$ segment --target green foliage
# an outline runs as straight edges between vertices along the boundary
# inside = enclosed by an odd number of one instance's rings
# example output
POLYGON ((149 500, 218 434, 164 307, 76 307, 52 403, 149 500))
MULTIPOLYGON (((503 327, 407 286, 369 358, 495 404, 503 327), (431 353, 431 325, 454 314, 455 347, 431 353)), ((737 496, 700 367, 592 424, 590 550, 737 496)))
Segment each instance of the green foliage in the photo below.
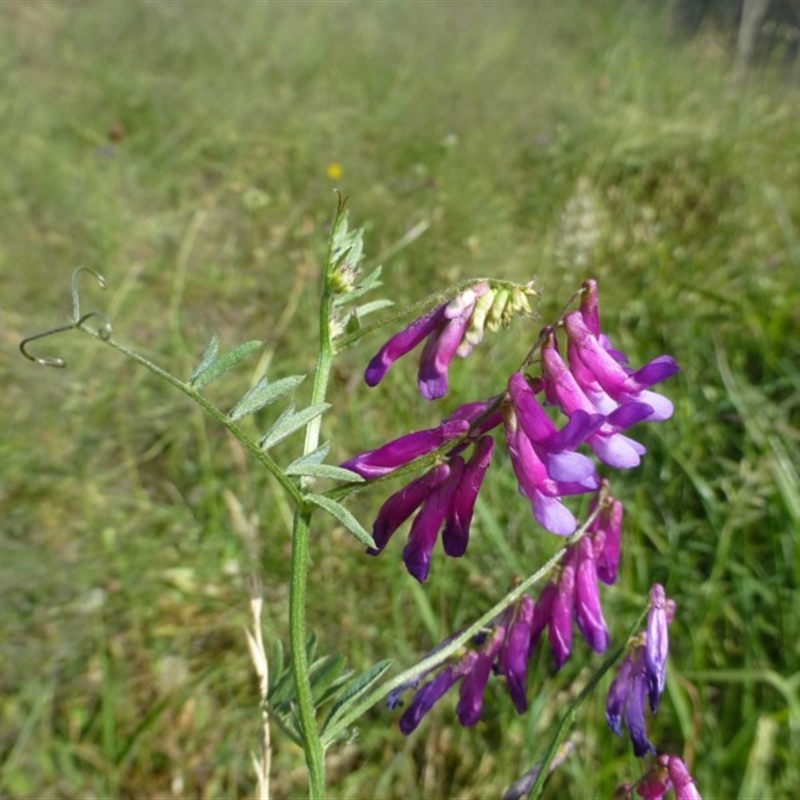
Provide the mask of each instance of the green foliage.
POLYGON ((261 378, 255 386, 245 394, 229 413, 229 417, 234 421, 253 413, 276 401, 293 390, 305 379, 305 375, 294 375, 271 382, 265 377, 261 378))
POLYGON ((309 494, 305 498, 313 504, 325 510, 345 526, 355 537, 362 544, 372 548, 376 546, 374 541, 369 533, 359 521, 355 518, 351 512, 339 503, 323 495, 309 494))
POLYGON ((325 413, 331 406, 327 403, 318 403, 296 412, 293 405, 285 410, 271 428, 259 439, 259 445, 265 450, 270 448, 282 441, 287 437, 305 427, 309 422, 325 413))
MULTIPOLYGON (((336 183, 365 229, 368 275, 353 291, 380 277, 393 301, 417 300, 444 283, 478 274, 538 282, 546 322, 588 274, 599 278, 604 326, 636 364, 669 351, 684 369, 664 390, 677 402, 673 421, 640 433, 650 452, 641 469, 613 478, 627 511, 621 582, 603 596, 617 642, 654 579, 678 600, 668 692, 652 730, 653 739, 686 752, 701 790, 713 796, 795 797, 798 791, 800 411, 797 87, 766 74, 733 83, 724 43, 708 30, 690 44, 673 40, 654 3, 577 3, 337 4, 193 4, 44 4, 0 6, 4 78, 0 237, 1 302, 9 347, 64 305, 64 287, 75 264, 88 264, 105 274, 111 289, 102 300, 119 338, 154 352, 178 374, 191 374, 199 344, 215 329, 225 341, 263 340, 250 376, 243 363, 212 387, 219 405, 261 431, 265 404, 306 387, 281 383, 312 368, 310 336, 334 184, 325 167, 342 164, 336 183)), ((0 361, 2 438, 0 565, 0 793, 9 796, 244 796, 253 792, 250 752, 258 738, 258 700, 243 634, 249 571, 266 576, 265 633, 272 653, 284 637, 289 512, 262 471, 166 386, 75 335, 47 341, 70 363, 67 371, 39 370, 17 356, 0 361)), ((419 587, 400 569, 400 540, 369 560, 341 517, 315 514, 309 613, 323 652, 347 652, 349 668, 320 661, 320 697, 331 687, 357 696, 372 664, 388 656, 404 667, 489 606, 518 571, 531 569, 552 552, 552 542, 537 530, 498 456, 481 497, 468 556, 456 562, 436 553, 428 586, 419 587)), ((414 735, 404 740, 387 710, 373 709, 354 741, 331 748, 332 794, 344 797, 494 797, 541 758, 562 711, 601 661, 584 650, 555 675, 546 647, 530 669, 531 711, 518 718, 501 688, 490 686, 485 717, 475 729, 454 728, 453 704, 445 700, 414 735)), ((405 432, 434 424, 460 403, 496 392, 535 331, 516 322, 510 333, 487 337, 467 363, 455 363, 446 405, 423 404, 413 390, 413 364, 398 364, 382 385, 368 392, 360 376, 381 335, 338 359, 323 430, 332 443, 291 467, 301 477, 405 432)), ((550 797, 606 796, 639 772, 628 745, 606 731, 601 697, 582 706, 572 733, 577 749, 551 777, 550 797)), ((275 734, 274 796, 304 792, 297 749, 275 734)), ((391 487, 382 495, 361 491, 348 500, 348 513, 368 523, 391 487)), ((298 458, 296 440, 288 437, 274 447, 283 464, 298 458)), ((342 254, 363 255, 360 242, 344 227, 342 254)), ((276 682, 289 660, 273 654, 276 682)))
POLYGON ((237 346, 222 356, 217 357, 218 345, 218 337, 214 335, 201 360, 190 379, 190 384, 199 389, 218 379, 261 348, 263 342, 257 341, 250 341, 237 346))

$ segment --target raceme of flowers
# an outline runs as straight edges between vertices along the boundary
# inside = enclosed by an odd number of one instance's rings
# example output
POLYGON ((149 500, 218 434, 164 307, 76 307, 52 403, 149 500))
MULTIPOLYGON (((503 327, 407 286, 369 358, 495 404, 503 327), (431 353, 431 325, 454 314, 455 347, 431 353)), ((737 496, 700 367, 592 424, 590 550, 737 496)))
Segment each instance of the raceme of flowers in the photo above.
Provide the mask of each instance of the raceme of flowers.
MULTIPOLYGON (((435 428, 412 432, 346 461, 341 465, 368 480, 387 475, 419 458, 443 451, 437 464, 387 499, 373 524, 374 555, 382 551, 397 528, 414 515, 403 557, 409 572, 422 583, 429 575, 433 550, 441 530, 444 553, 458 558, 466 552, 474 505, 494 452, 493 430, 501 425, 521 494, 529 500, 535 520, 548 531, 566 537, 575 532, 579 523, 562 498, 596 492, 601 484, 594 459, 577 449, 585 444, 604 465, 619 468, 637 467, 646 448, 622 432, 639 422, 666 420, 672 413, 671 401, 650 389, 679 370, 674 358, 662 355, 637 371, 627 366, 627 357, 613 347, 600 327, 596 281, 585 282, 580 307, 564 316, 567 361, 559 353, 556 329, 546 329, 541 349, 541 374, 532 377, 521 371, 511 374, 504 392, 490 399, 464 404, 435 428), (567 419, 559 429, 544 406, 556 407, 567 419)), ((418 380, 421 394, 428 399, 442 396, 447 390, 449 365, 455 355, 468 353, 481 339, 486 329, 528 309, 525 290, 496 289, 484 281, 458 295, 392 337, 371 361, 365 375, 368 385, 379 383, 395 360, 428 338, 421 357, 418 380)))
MULTIPOLYGON (((523 594, 480 634, 444 663, 391 693, 389 706, 401 706, 404 692, 415 692, 400 718, 401 731, 409 735, 440 698, 458 684, 457 716, 463 725, 475 725, 481 716, 485 689, 492 674, 502 677, 518 713, 527 711, 527 664, 546 634, 558 669, 572 656, 574 627, 593 650, 602 654, 610 643, 598 585, 616 582, 621 554, 623 508, 598 472, 598 462, 613 469, 638 467, 647 449, 626 432, 637 423, 664 421, 674 413, 671 401, 651 388, 680 370, 672 356, 662 355, 636 370, 601 329, 596 281, 583 284, 579 309, 566 313, 556 326, 544 329, 538 340, 537 374, 522 369, 511 374, 501 394, 461 405, 436 427, 409 433, 341 464, 367 480, 378 479, 428 456, 428 470, 391 495, 382 505, 373 524, 374 556, 382 552, 401 525, 413 518, 402 556, 408 572, 421 583, 429 577, 434 549, 440 534, 445 555, 459 557, 467 551, 475 504, 496 447, 495 432, 501 429, 521 494, 529 501, 534 519, 543 529, 562 537, 574 535, 580 524, 563 499, 576 495, 592 494, 587 525, 581 537, 568 545, 554 574, 536 599, 523 594)), ((424 341, 417 378, 421 396, 431 401, 447 394, 449 367, 455 356, 466 357, 482 339, 485 330, 495 330, 518 314, 528 314, 532 286, 514 287, 489 281, 477 283, 411 324, 384 344, 368 365, 364 378, 371 387, 381 382, 394 362, 424 341)), ((655 712, 664 688, 668 645, 667 628, 675 609, 658 584, 652 588, 647 631, 633 641, 607 696, 607 720, 617 735, 627 726, 636 756, 656 752, 645 731, 645 703, 655 712)), ((690 776, 678 758, 665 755, 646 785, 674 788, 680 797, 698 796, 690 776)))
POLYGON ((536 602, 530 595, 523 595, 513 604, 468 647, 432 672, 437 674, 419 688, 429 674, 420 675, 414 683, 401 686, 392 693, 389 701, 391 708, 401 705, 400 696, 411 689, 417 692, 400 719, 401 730, 407 734, 414 730, 428 711, 453 685, 460 684, 460 696, 457 712, 460 722, 466 726, 474 725, 480 719, 484 693, 490 674, 504 676, 507 689, 518 712, 523 714, 527 709, 527 665, 546 631, 558 668, 565 664, 572 652, 574 623, 592 649, 602 653, 609 645, 609 636, 600 601, 598 581, 612 583, 616 578, 619 561, 619 541, 622 519, 621 503, 606 494, 607 483, 600 496, 602 504, 580 541, 567 547, 557 577, 545 586, 536 602))

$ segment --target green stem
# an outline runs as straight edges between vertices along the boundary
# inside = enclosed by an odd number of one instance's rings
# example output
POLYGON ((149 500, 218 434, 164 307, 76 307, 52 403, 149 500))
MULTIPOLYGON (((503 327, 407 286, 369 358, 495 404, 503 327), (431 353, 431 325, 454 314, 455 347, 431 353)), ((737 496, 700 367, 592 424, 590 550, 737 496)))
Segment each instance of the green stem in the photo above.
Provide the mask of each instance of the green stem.
MULTIPOLYGON (((207 400, 198 390, 124 345, 111 338, 104 338, 88 328, 80 327, 81 331, 98 339, 146 368, 189 397, 221 425, 232 433, 253 456, 266 467, 296 504, 292 537, 292 557, 290 587, 290 637, 292 656, 292 669, 298 706, 303 748, 305 753, 309 775, 309 797, 316 799, 325 797, 325 773, 324 752, 316 723, 306 650, 306 592, 309 557, 309 526, 312 510, 308 508, 301 491, 264 450, 221 410, 207 400)), ((323 357, 324 346, 321 350, 314 390, 314 397, 324 397, 330 370, 331 354, 329 345, 327 357, 323 357)), ((309 452, 317 447, 318 429, 316 436, 307 436, 305 452, 309 452)))
MULTIPOLYGON (((311 406, 325 401, 332 364, 334 352, 331 329, 332 299, 329 288, 329 281, 328 268, 326 265, 326 274, 324 279, 319 312, 319 350, 312 391, 311 406)), ((304 449, 304 455, 310 453, 318 447, 321 427, 321 415, 309 423, 306 429, 304 449)), ((330 244, 326 261, 329 265, 331 255, 330 244)))
POLYGON ((292 541, 292 555, 289 609, 291 661, 303 745, 309 777, 309 797, 315 800, 325 797, 325 768, 324 751, 317 726, 310 679, 306 647, 306 594, 309 558, 309 530, 311 509, 298 508, 295 513, 292 541))
MULTIPOLYGON (((316 720, 306 648, 306 593, 308 576, 310 519, 313 512, 312 508, 303 506, 296 509, 292 537, 292 558, 290 584, 290 644, 292 652, 292 667, 303 745, 309 777, 309 798, 324 798, 326 790, 324 750, 316 720)), ((326 255, 319 308, 319 349, 311 400, 312 405, 325 401, 334 354, 331 325, 332 303, 330 284, 334 266, 332 262, 333 234, 345 206, 340 200, 326 255)), ((317 417, 307 425, 303 453, 307 454, 318 448, 321 428, 321 417, 317 417)), ((301 478, 301 486, 305 487, 306 480, 301 478)))

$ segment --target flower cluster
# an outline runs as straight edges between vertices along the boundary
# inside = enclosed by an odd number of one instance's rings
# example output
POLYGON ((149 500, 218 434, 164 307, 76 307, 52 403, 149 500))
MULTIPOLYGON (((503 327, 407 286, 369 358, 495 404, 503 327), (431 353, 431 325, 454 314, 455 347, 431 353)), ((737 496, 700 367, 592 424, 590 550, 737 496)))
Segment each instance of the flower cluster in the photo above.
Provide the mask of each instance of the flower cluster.
POLYGON ((387 341, 370 362, 364 375, 368 385, 375 386, 380 383, 394 362, 417 347, 423 340, 427 340, 420 357, 418 376, 418 386, 423 397, 429 400, 437 399, 447 394, 449 365, 456 355, 465 359, 482 340, 485 330, 496 331, 502 325, 507 326, 516 314, 531 312, 529 297, 537 295, 531 284, 524 286, 510 286, 504 283, 480 282, 462 292, 451 301, 441 305, 417 320, 387 341))
MULTIPOLYGON (((638 466, 647 449, 626 433, 636 423, 664 421, 674 412, 671 401, 651 389, 680 369, 672 357, 663 355, 636 370, 601 329, 596 281, 583 284, 579 308, 566 313, 555 326, 544 329, 522 368, 510 376, 502 392, 488 399, 462 405, 435 427, 408 433, 380 447, 353 457, 341 465, 368 480, 382 478, 421 460, 426 471, 391 495, 382 505, 373 524, 374 556, 383 551, 396 530, 413 517, 402 559, 411 575, 422 583, 429 577, 434 547, 440 535, 446 556, 461 557, 466 552, 477 497, 495 451, 495 429, 501 429, 521 494, 529 501, 534 519, 545 531, 568 537, 578 530, 578 521, 564 501, 574 495, 593 494, 587 522, 562 553, 558 567, 536 599, 524 593, 467 645, 389 696, 390 707, 398 707, 405 691, 415 692, 400 720, 401 730, 408 735, 451 688, 459 685, 458 718, 463 725, 475 725, 481 716, 486 686, 492 673, 503 678, 516 710, 527 711, 527 666, 546 631, 558 669, 571 657, 575 625, 592 650, 602 654, 608 647, 610 638, 600 599, 599 583, 614 584, 619 571, 623 509, 598 471, 598 463, 619 470, 638 466)), ((370 362, 364 378, 371 387, 381 382, 394 362, 426 340, 419 362, 418 387, 425 400, 440 399, 448 390, 448 369, 453 357, 468 355, 487 329, 492 331, 518 313, 528 313, 532 288, 480 281, 391 337, 370 362)), ((656 751, 647 736, 644 714, 646 702, 655 713, 665 685, 668 634, 674 607, 658 584, 651 591, 647 631, 635 639, 608 694, 607 722, 618 735, 627 726, 637 756, 656 751)), ((664 760, 662 785, 690 794, 691 778, 680 778, 680 760, 664 760)))
MULTIPOLYGON (((604 481, 591 512, 591 521, 580 541, 567 547, 557 577, 545 586, 536 602, 525 594, 484 632, 472 646, 448 662, 395 691, 389 701, 391 707, 396 707, 403 692, 413 689, 418 691, 401 719, 400 726, 405 734, 415 729, 423 717, 448 690, 460 681, 460 697, 457 712, 462 725, 474 725, 480 717, 484 691, 491 673, 504 676, 509 693, 518 713, 527 711, 527 665, 546 630, 557 668, 561 668, 571 656, 574 622, 591 648, 597 652, 605 652, 609 643, 609 636, 600 601, 598 580, 607 583, 615 582, 619 562, 622 515, 621 503, 608 495, 608 483, 604 481), (437 669, 437 674, 419 689, 420 682, 437 669)), ((440 650, 447 640, 433 651, 440 650)))
MULTIPOLYGON (((512 374, 503 393, 489 400, 464 404, 435 428, 414 432, 346 461, 343 466, 368 479, 378 478, 437 451, 443 451, 438 464, 389 498, 380 509, 373 528, 374 554, 383 550, 392 534, 416 512, 404 558, 408 571, 422 582, 428 577, 432 552, 441 528, 445 554, 461 557, 466 549, 475 501, 495 448, 490 432, 501 425, 521 494, 529 500, 534 518, 545 529, 562 537, 573 534, 579 523, 562 498, 597 491, 600 483, 594 459, 578 450, 585 443, 603 464, 617 468, 637 467, 646 448, 621 432, 639 422, 665 420, 672 414, 672 403, 650 388, 679 370, 675 360, 663 355, 637 371, 627 366, 627 357, 613 347, 600 327, 596 281, 585 282, 580 307, 563 318, 567 342, 567 362, 559 354, 556 329, 545 329, 541 349, 541 375, 532 378, 521 371, 512 374), (555 407, 567 420, 560 429, 544 405, 555 407), (465 462, 460 452, 473 445, 473 456, 465 462)), ((495 289, 488 283, 479 283, 410 325, 387 342, 367 367, 366 380, 371 386, 380 382, 393 362, 427 338, 420 362, 419 389, 428 400, 443 395, 447 388, 447 369, 454 354, 466 354, 480 339, 485 329, 501 323, 505 315, 527 308, 527 287, 495 289)))
MULTIPOLYGON (((376 546, 367 552, 376 556, 384 549, 393 533, 417 511, 403 555, 408 572, 422 583, 428 578, 433 550, 441 528, 444 552, 451 557, 460 557, 466 552, 474 507, 482 482, 490 463, 494 447, 494 439, 484 434, 485 426, 471 423, 489 408, 490 403, 474 403, 460 408, 437 428, 414 432, 347 461, 342 466, 368 479, 382 476, 450 443, 454 445, 447 458, 388 498, 379 511, 373 526, 373 539, 376 546), (469 446, 473 447, 472 457, 466 462, 461 454, 469 446), (456 446, 456 441, 464 438, 472 428, 471 438, 456 446)), ((489 425, 499 424, 489 416, 489 425)))
POLYGON ((608 693, 606 708, 606 716, 609 727, 621 737, 623 720, 629 732, 635 754, 640 757, 657 751, 648 738, 644 713, 647 702, 653 714, 657 711, 666 682, 666 664, 668 652, 668 625, 672 622, 675 611, 675 602, 667 599, 663 587, 657 583, 650 590, 650 604, 646 630, 633 640, 608 693))
POLYGON ((527 710, 527 665, 531 651, 535 648, 546 622, 537 611, 533 599, 524 594, 515 604, 506 609, 499 620, 473 642, 474 646, 460 653, 441 668, 436 667, 437 674, 419 689, 419 684, 431 673, 422 673, 414 683, 401 686, 392 693, 387 701, 391 708, 402 704, 401 695, 408 690, 417 690, 415 695, 400 720, 400 728, 406 736, 417 727, 424 716, 444 694, 458 682, 460 686, 457 714, 462 726, 474 726, 481 717, 485 687, 492 672, 505 676, 508 690, 513 702, 520 714, 527 710))

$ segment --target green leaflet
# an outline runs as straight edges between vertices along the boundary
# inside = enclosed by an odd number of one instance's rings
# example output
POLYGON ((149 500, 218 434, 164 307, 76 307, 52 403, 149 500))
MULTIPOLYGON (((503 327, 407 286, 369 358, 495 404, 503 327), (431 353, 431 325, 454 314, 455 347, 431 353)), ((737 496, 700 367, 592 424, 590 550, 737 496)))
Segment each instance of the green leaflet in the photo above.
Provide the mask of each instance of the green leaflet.
POLYGON ((344 686, 343 690, 331 709, 321 729, 324 744, 327 744, 325 733, 341 716, 348 707, 366 693, 385 673, 391 666, 391 660, 383 660, 374 665, 362 674, 352 679, 344 686))
POLYGON ((330 452, 330 442, 325 442, 313 451, 300 457, 294 461, 287 467, 286 471, 294 470, 294 474, 303 474, 302 470, 306 465, 313 464, 321 464, 330 452))
POLYGON ((295 462, 288 466, 285 471, 287 475, 291 475, 315 477, 350 482, 363 482, 364 478, 357 474, 341 467, 326 464, 310 463, 299 464, 295 462))
POLYGON ((337 694, 340 688, 349 678, 353 672, 346 670, 346 658, 339 654, 332 654, 321 658, 310 666, 309 674, 313 698, 315 705, 319 706, 337 694))
POLYGON ((273 446, 298 430, 306 426, 310 421, 324 413, 331 407, 329 403, 318 403, 296 412, 292 406, 284 412, 268 432, 259 441, 259 446, 266 450, 273 446))
POLYGON ((229 414, 230 419, 237 420, 255 412, 279 399, 294 389, 305 379, 305 375, 294 375, 271 382, 265 376, 242 397, 229 414))
POLYGON ((329 498, 322 495, 312 494, 307 494, 306 499, 315 505, 327 511, 346 527, 361 543, 374 549, 375 543, 368 531, 362 526, 349 510, 337 502, 329 498))
POLYGON ((258 341, 247 342, 234 348, 221 357, 217 358, 218 338, 215 334, 205 352, 203 358, 190 379, 190 384, 196 388, 200 388, 212 382, 237 365, 252 354, 262 346, 262 342, 258 341))
POLYGON ((200 374, 206 371, 217 358, 219 343, 219 339, 218 334, 214 333, 202 357, 200 362, 191 375, 189 383, 193 385, 200 374))

